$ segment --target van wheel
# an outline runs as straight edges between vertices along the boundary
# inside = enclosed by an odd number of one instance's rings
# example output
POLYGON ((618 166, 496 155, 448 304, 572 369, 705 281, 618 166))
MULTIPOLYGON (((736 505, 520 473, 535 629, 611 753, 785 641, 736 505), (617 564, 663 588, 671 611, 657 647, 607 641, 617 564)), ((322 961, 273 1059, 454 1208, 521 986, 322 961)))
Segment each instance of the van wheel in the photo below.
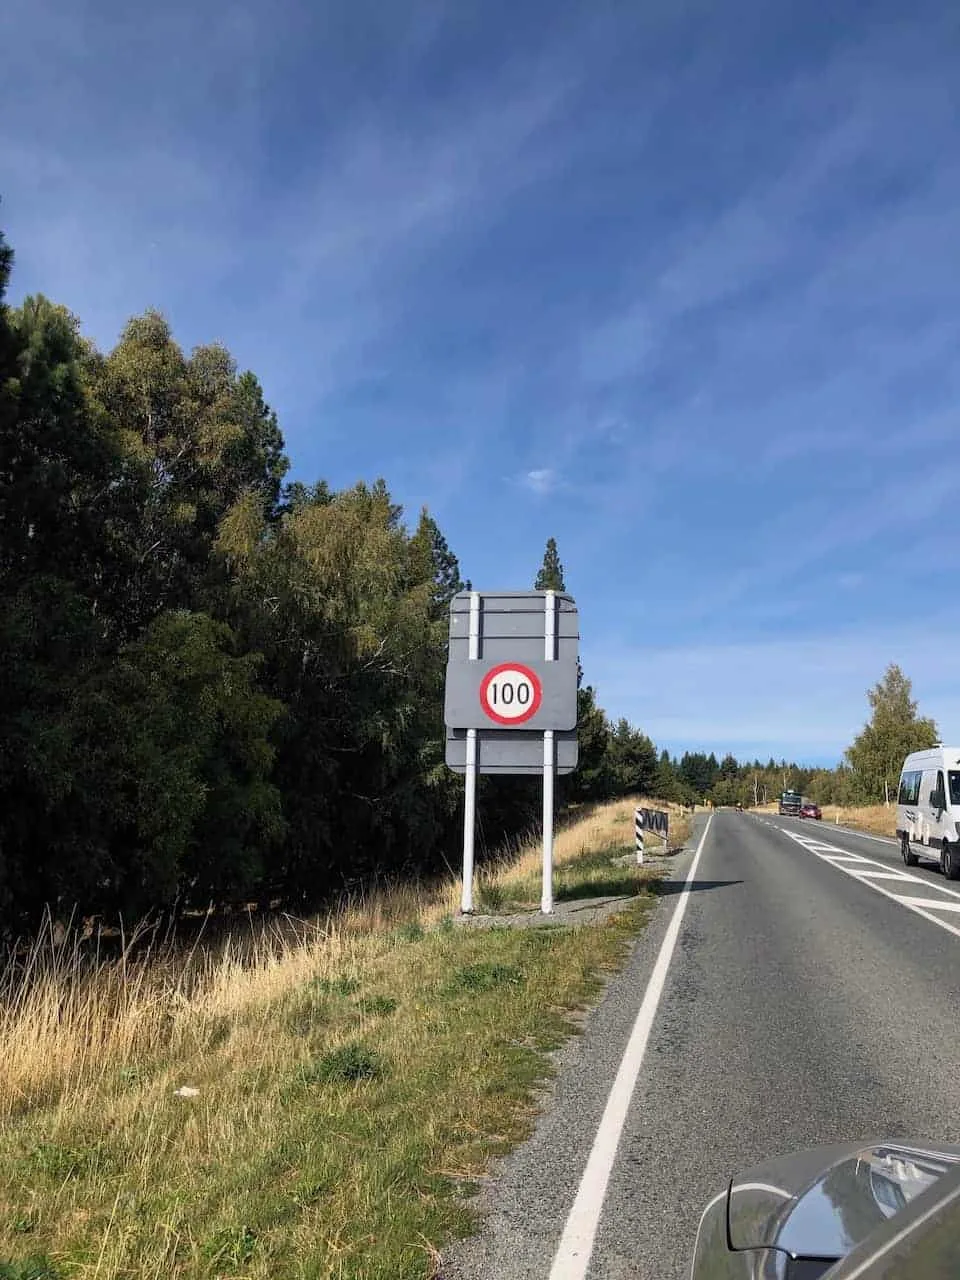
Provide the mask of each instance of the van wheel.
POLYGON ((907 866, 912 867, 918 865, 918 856, 913 853, 912 854, 909 835, 906 831, 901 834, 901 850, 903 861, 907 866))
POLYGON ((947 840, 944 840, 943 845, 942 863, 945 876, 952 881, 960 878, 960 859, 957 855, 957 851, 951 846, 947 840))

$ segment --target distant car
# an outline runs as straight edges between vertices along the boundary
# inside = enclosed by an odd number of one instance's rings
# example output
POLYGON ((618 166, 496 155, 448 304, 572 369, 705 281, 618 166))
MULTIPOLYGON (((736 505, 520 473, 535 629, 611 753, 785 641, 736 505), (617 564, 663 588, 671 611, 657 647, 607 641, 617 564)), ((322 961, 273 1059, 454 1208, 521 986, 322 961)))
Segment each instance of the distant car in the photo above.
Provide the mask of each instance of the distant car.
POLYGON ((822 812, 819 806, 813 803, 804 803, 801 807, 800 812, 800 816, 804 818, 822 819, 822 812))

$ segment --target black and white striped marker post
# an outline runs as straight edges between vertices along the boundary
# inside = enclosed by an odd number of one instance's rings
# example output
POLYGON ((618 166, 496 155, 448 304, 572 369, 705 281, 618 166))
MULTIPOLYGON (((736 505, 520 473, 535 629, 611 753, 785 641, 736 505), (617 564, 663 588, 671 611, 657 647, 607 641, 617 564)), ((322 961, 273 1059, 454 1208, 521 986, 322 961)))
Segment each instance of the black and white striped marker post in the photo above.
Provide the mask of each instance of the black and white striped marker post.
POLYGON ((643 865, 644 853, 644 816, 641 807, 635 810, 635 828, 637 865, 643 865))

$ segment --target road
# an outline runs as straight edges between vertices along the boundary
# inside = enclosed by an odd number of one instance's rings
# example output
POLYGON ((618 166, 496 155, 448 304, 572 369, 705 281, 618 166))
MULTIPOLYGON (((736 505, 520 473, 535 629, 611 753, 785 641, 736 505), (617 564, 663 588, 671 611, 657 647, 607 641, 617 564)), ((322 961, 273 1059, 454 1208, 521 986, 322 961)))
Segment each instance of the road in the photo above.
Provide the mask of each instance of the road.
MULTIPOLYGON (((960 1083, 957 1024, 960 1007, 960 882, 950 884, 928 863, 907 871, 895 845, 816 822, 720 811, 705 834, 694 880, 684 887, 695 854, 683 853, 647 930, 583 1030, 558 1057, 558 1075, 534 1136, 505 1162, 486 1198, 487 1219, 481 1235, 452 1249, 444 1261, 443 1280, 670 1280, 687 1275, 700 1210, 737 1170, 804 1145, 873 1137, 960 1141, 960 1083), (591 1199, 589 1186, 577 1197, 614 1080, 672 919, 682 904, 683 913, 603 1196, 593 1246, 573 1257, 559 1246, 573 1205, 591 1199)), ((698 818, 695 840, 703 837, 705 819, 698 818)))

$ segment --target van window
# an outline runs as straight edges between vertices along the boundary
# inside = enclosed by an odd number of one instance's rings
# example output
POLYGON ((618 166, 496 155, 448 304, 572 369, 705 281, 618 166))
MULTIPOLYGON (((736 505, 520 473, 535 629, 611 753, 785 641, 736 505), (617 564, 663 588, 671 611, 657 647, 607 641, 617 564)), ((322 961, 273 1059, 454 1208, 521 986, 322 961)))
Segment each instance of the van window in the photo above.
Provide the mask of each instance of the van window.
POLYGON ((910 771, 903 774, 901 778, 898 803, 904 805, 916 805, 919 799, 922 777, 922 771, 910 771))
POLYGON ((943 771, 938 771, 936 780, 936 784, 933 791, 933 802, 935 807, 941 809, 946 808, 946 798, 943 771))
POLYGON ((951 805, 960 805, 960 772, 951 770, 948 774, 949 788, 949 797, 951 805))

